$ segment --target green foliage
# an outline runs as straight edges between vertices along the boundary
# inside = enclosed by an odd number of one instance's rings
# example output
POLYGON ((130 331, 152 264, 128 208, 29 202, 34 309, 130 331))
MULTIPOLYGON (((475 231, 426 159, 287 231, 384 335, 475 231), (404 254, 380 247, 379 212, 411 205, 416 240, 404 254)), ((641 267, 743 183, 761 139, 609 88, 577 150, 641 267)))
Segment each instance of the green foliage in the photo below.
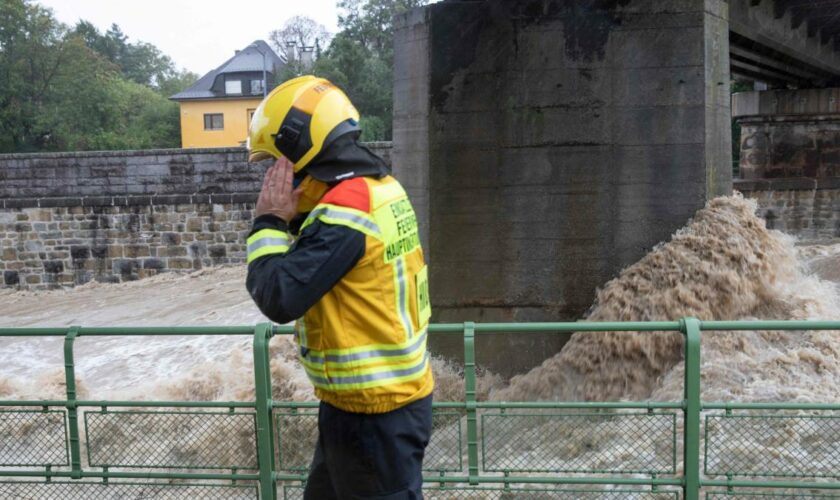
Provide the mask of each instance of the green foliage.
POLYGON ((338 6, 342 13, 339 17, 339 26, 341 30, 333 39, 327 50, 315 62, 311 71, 332 81, 346 92, 362 115, 363 140, 390 140, 392 133, 393 53, 393 17, 409 9, 427 4, 429 0, 339 0, 338 6))
POLYGON ((124 76, 134 82, 154 88, 177 76, 176 70, 173 63, 169 57, 163 54, 153 45, 143 42, 129 43, 127 37, 118 25, 114 24, 102 35, 90 22, 82 20, 73 28, 73 33, 79 36, 87 46, 118 67, 124 76))
POLYGON ((386 140, 390 138, 392 125, 392 74, 391 65, 383 58, 365 49, 362 45, 351 39, 343 33, 338 34, 326 54, 315 63, 313 72, 328 79, 346 91, 351 100, 359 110, 362 116, 363 140, 386 140))
POLYGON ((165 79, 158 81, 155 90, 162 96, 169 97, 180 92, 193 85, 199 78, 198 74, 185 70, 181 70, 173 73, 165 79))
POLYGON ((410 9, 427 4, 429 0, 339 0, 337 6, 343 11, 339 18, 339 25, 350 37, 378 55, 393 56, 393 17, 410 9))
POLYGON ((195 74, 175 71, 169 59, 148 43, 130 44, 116 25, 102 36, 91 23, 81 22, 72 30, 58 22, 50 11, 28 0, 0 0, 0 101, 0 152, 13 152, 170 147, 180 147, 178 105, 165 98, 195 81, 195 74))

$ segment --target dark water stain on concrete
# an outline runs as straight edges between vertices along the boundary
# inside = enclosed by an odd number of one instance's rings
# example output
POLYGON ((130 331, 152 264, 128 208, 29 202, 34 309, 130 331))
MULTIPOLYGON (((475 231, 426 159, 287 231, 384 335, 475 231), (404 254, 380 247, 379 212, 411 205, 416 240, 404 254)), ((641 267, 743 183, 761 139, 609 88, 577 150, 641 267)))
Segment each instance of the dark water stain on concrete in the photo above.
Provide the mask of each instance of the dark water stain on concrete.
MULTIPOLYGON (((568 60, 588 63, 605 59, 610 32, 622 24, 622 7, 631 4, 630 0, 489 0, 485 2, 477 1, 444 2, 430 6, 431 72, 430 81, 431 103, 434 108, 443 110, 452 93, 454 77, 480 60, 486 65, 493 66, 492 59, 535 57, 533 54, 526 54, 520 39, 527 30, 555 24, 563 27, 556 32, 563 37, 564 55, 568 60)), ((581 74, 585 78, 591 75, 581 74)))
POLYGON ((590 62, 604 59, 609 35, 612 29, 622 23, 617 9, 629 4, 631 0, 581 0, 575 1, 553 0, 531 0, 527 2, 517 2, 512 18, 523 27, 533 24, 538 24, 560 20, 564 26, 563 32, 566 56, 571 60, 590 62))

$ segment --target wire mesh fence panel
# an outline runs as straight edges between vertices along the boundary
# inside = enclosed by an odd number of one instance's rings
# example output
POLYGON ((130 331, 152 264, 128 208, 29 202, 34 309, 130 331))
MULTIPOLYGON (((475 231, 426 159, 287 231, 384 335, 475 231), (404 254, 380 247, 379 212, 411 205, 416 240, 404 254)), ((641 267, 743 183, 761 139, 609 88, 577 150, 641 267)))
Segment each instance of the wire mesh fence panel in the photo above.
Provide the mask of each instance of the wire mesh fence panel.
POLYGON ((67 434, 65 412, 60 411, 19 410, 21 411, 0 411, 0 466, 55 466, 68 464, 67 434))
MULTIPOLYGON (((318 411, 300 411, 275 413, 278 439, 278 470, 286 472, 305 472, 309 470, 318 436, 318 411)), ((424 458, 424 470, 435 472, 453 472, 462 470, 462 461, 461 416, 458 412, 433 410, 433 430, 424 458)))
POLYGON ((429 444, 426 449, 423 464, 423 470, 429 472, 452 472, 463 471, 463 451, 461 419, 462 417, 460 413, 448 411, 433 410, 433 428, 429 444))
POLYGON ((91 466, 104 467, 176 468, 203 469, 257 469, 255 413, 162 411, 85 412, 85 424, 88 459, 91 466))
POLYGON ((542 472, 674 474, 676 466, 676 415, 671 413, 502 413, 482 415, 481 437, 483 470, 491 472, 542 472))
POLYGON ((25 482, 0 482, 0 498, 7 500, 67 500, 71 499, 102 500, 146 499, 153 500, 190 500, 194 499, 211 500, 252 500, 258 497, 256 486, 240 485, 204 485, 170 484, 111 483, 93 482, 51 482, 47 483, 25 482))
POLYGON ((278 451, 277 469, 286 472, 303 472, 308 471, 312 459, 318 436, 318 411, 303 410, 289 412, 275 413, 275 422, 277 427, 278 451))
MULTIPOLYGON (((677 500, 679 496, 677 491, 612 490, 608 489, 599 490, 589 489, 585 490, 577 489, 502 488, 494 487, 431 487, 423 489, 424 499, 429 500, 577 500, 677 500)), ((283 492, 283 500, 303 500, 303 486, 285 486, 283 492)))
POLYGON ((705 470, 707 475, 793 476, 804 477, 840 477, 840 415, 708 415, 706 419, 705 434, 706 447, 705 470))
POLYGON ((761 498, 784 499, 799 499, 803 498, 818 499, 826 499, 830 498, 835 499, 840 498, 840 494, 836 493, 832 494, 828 493, 820 494, 811 494, 801 491, 779 492, 742 492, 735 491, 731 492, 706 492, 706 500, 756 500, 761 498))
POLYGON ((304 496, 304 488, 301 486, 284 486, 282 498, 285 500, 303 500, 304 496))
POLYGON ((456 488, 430 488, 424 489, 424 499, 429 500, 477 500, 481 499, 508 500, 520 499, 527 500, 675 500, 679 497, 677 492, 630 490, 565 489, 509 488, 456 488))

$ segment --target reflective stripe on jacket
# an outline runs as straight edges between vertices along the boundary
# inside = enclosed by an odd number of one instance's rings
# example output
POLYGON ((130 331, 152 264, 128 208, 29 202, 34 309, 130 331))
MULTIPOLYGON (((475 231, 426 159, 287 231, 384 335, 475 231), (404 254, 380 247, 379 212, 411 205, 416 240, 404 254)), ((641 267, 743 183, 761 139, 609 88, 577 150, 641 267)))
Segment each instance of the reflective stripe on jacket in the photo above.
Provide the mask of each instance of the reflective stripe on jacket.
MULTIPOLYGON (((324 196, 300 228, 303 234, 308 226, 317 223, 350 228, 365 235, 365 251, 353 267, 296 322, 296 337, 300 347, 301 360, 319 399, 346 411, 361 413, 380 413, 393 410, 430 394, 433 388, 433 380, 426 348, 426 330, 431 312, 428 296, 428 277, 419 238, 416 216, 404 190, 392 176, 379 179, 360 177, 341 182, 324 196)), ((248 238, 248 262, 265 255, 287 252, 291 240, 286 232, 275 229, 261 229, 248 238)))
POLYGON ((372 413, 389 411, 431 394, 433 383, 426 346, 426 329, 431 312, 428 300, 427 272, 419 240, 416 216, 403 188, 392 176, 381 179, 361 177, 342 182, 327 193, 302 225, 302 230, 316 221, 349 227, 366 234, 365 253, 357 263, 295 326, 301 349, 301 359, 320 399, 346 411, 372 413))

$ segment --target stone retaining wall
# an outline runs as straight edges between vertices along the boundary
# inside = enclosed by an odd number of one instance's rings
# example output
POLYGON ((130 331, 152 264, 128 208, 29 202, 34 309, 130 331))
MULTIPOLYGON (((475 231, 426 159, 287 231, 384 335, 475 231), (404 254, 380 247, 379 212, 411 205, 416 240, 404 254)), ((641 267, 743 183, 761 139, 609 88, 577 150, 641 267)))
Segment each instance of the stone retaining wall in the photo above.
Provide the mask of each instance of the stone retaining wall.
MULTIPOLYGON (((247 164, 242 148, 215 149, 41 154, 29 155, 0 155, 0 287, 42 289, 81 284, 91 281, 113 282, 137 279, 168 271, 190 271, 213 265, 245 263, 245 238, 250 229, 255 201, 267 164, 247 164)), ((390 143, 368 145, 390 162, 390 143)))
POLYGON ((745 196, 756 200, 759 206, 758 215, 765 219, 768 228, 779 230, 797 237, 803 242, 814 243, 833 241, 840 238, 840 178, 833 179, 786 179, 755 181, 735 181, 735 189, 741 191, 745 196))
POLYGON ((739 179, 734 181, 734 188, 757 200, 760 214, 767 222, 767 226, 796 236, 806 242, 822 242, 840 238, 840 88, 753 91, 734 94, 732 101, 733 117, 737 119, 741 126, 739 179))

